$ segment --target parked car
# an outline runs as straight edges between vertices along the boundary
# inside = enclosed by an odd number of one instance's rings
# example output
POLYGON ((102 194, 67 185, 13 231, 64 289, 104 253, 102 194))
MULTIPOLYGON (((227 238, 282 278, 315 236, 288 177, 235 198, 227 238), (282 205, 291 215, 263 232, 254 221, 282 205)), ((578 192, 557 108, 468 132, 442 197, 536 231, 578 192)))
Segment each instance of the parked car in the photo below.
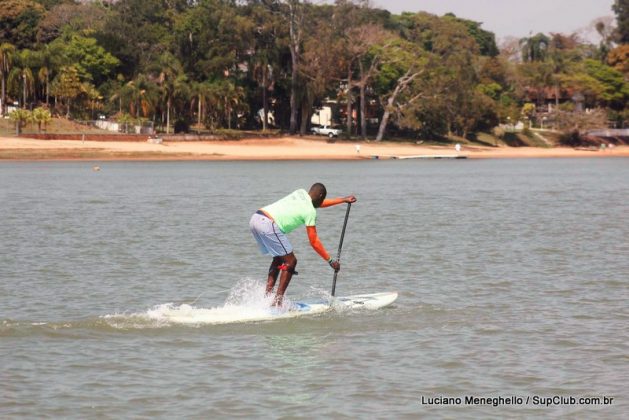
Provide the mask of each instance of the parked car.
POLYGON ((332 127, 327 125, 323 125, 321 126, 316 126, 311 129, 312 133, 316 135, 322 135, 327 136, 330 138, 336 137, 340 134, 341 130, 332 127))

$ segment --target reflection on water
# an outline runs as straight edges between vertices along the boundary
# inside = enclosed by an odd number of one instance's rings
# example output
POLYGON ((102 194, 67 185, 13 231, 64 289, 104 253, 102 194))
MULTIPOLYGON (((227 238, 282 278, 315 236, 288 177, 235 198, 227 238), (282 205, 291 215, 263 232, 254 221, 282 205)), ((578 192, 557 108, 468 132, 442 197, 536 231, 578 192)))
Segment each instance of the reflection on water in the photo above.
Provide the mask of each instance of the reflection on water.
MULTIPOLYGON (((282 378, 315 378, 318 370, 325 369, 325 361, 323 354, 330 345, 325 336, 317 336, 298 334, 290 335, 270 335, 265 337, 265 344, 261 362, 265 367, 270 367, 282 378)), ((275 395, 274 399, 279 403, 299 404, 324 400, 328 393, 327 389, 314 386, 300 387, 282 395, 275 395)))

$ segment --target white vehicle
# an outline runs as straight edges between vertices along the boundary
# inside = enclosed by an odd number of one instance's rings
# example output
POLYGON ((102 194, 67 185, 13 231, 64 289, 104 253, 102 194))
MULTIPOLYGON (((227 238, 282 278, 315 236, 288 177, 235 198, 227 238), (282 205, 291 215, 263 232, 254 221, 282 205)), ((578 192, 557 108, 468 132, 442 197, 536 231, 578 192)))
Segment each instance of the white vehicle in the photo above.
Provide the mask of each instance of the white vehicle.
POLYGON ((340 134, 341 130, 330 127, 332 126, 326 125, 321 125, 323 126, 313 127, 312 130, 311 130, 313 134, 318 135, 323 135, 327 136, 331 138, 336 137, 340 134))

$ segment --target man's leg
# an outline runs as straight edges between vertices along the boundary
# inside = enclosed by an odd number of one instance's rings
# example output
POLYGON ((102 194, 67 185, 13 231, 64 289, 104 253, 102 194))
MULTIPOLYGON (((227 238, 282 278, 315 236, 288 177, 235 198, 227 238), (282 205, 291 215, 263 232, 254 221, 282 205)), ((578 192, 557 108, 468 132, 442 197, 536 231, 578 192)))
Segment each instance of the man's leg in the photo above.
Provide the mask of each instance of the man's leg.
POLYGON ((292 252, 282 257, 283 266, 281 272, 280 280, 276 294, 274 305, 277 306, 281 306, 285 292, 288 286, 295 271, 297 260, 293 252, 292 252))
POLYGON ((278 277, 280 270, 279 266, 282 264, 282 257, 277 256, 274 257, 270 266, 268 274, 268 278, 266 288, 266 294, 270 294, 274 287, 278 277))

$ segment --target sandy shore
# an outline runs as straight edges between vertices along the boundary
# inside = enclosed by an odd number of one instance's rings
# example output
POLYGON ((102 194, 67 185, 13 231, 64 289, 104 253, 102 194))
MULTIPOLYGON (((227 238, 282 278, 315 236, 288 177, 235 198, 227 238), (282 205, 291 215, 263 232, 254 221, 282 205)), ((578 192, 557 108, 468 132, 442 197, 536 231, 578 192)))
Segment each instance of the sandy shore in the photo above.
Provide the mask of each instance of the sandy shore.
MULTIPOLYGON (((458 153, 450 146, 429 146, 406 143, 344 142, 329 143, 321 139, 287 137, 279 139, 255 139, 235 141, 200 142, 170 142, 159 144, 140 142, 71 141, 67 140, 37 140, 25 138, 0 137, 0 160, 135 160, 333 160, 373 159, 376 155, 381 159, 396 157, 439 156, 454 156, 458 153)), ((629 146, 619 146, 612 149, 588 151, 569 148, 529 148, 463 146, 459 154, 471 158, 533 158, 556 157, 629 157, 629 146)))

